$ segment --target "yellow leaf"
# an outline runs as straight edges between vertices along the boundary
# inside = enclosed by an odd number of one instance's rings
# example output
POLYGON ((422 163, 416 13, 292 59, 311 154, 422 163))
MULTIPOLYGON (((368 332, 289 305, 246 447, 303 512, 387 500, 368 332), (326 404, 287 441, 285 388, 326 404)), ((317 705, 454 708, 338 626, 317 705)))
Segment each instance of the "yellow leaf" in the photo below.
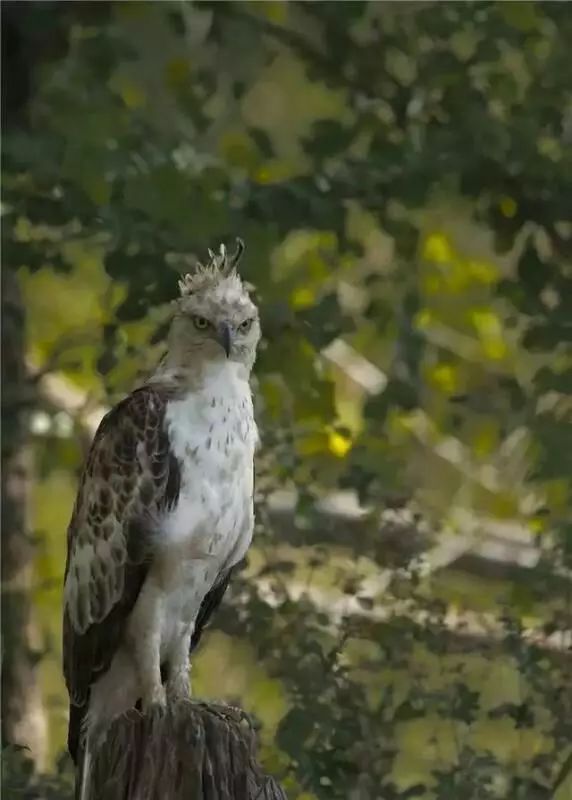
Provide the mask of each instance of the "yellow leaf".
POLYGON ((428 328, 430 324, 434 321, 434 315, 429 309, 425 308, 416 314, 415 320, 415 324, 418 329, 422 330, 428 328))
POLYGON ((458 376, 458 372, 453 365, 442 363, 427 369, 426 373, 428 381, 436 388, 444 394, 452 394, 458 391, 459 385, 458 376))
POLYGON ((499 271, 496 265, 491 262, 475 260, 476 261, 468 261, 465 266, 471 277, 480 283, 487 284, 487 285, 495 283, 499 277, 499 271))
POLYGON ((297 172, 297 167, 285 160, 274 159, 268 161, 262 166, 256 169, 253 175, 253 179, 257 182, 263 185, 270 185, 282 182, 294 176, 297 172))
POLYGON ((314 291, 308 287, 301 287, 292 292, 290 299, 291 305, 295 308, 304 308, 312 306, 314 304, 316 299, 314 291))
POLYGON ((530 520, 528 524, 529 529, 535 534, 543 533, 546 529, 546 521, 539 517, 535 517, 530 520))
POLYGON ((506 492, 505 493, 501 493, 493 497, 490 507, 491 512, 496 518, 510 520, 517 516, 519 512, 519 505, 518 498, 510 493, 506 492))
POLYGON ((491 454, 498 443, 498 425, 492 420, 487 420, 479 427, 473 439, 473 448, 476 455, 481 458, 491 454))
POLYGON ((455 256, 453 249, 446 235, 442 233, 436 232, 428 235, 425 240, 422 246, 422 257, 427 260, 442 264, 451 262, 455 256))
POLYGON ((501 340, 488 340, 483 342, 483 350, 490 360, 497 361, 503 360, 507 354, 507 347, 505 342, 501 340))
POLYGON ((503 332, 501 323, 497 315, 489 309, 479 309, 471 312, 471 320, 478 333, 484 353, 492 360, 498 361, 503 359, 507 354, 507 346, 503 336, 503 332))
POLYGON ((344 436, 336 431, 332 430, 329 434, 329 448, 331 452, 339 458, 343 458, 351 448, 352 445, 351 438, 344 436))
POLYGON ((516 201, 512 197, 505 196, 501 198, 499 205, 501 212, 504 216, 508 218, 512 218, 516 215, 518 208, 516 201))

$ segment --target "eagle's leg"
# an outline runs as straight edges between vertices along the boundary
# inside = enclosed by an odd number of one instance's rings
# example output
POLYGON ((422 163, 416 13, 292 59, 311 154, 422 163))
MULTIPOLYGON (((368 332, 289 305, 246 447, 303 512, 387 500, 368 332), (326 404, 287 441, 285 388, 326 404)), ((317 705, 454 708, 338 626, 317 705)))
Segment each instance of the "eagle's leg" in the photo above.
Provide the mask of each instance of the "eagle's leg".
POLYGON ((133 612, 130 622, 130 636, 134 653, 140 688, 143 711, 145 713, 166 706, 166 692, 161 679, 160 651, 161 647, 161 622, 163 613, 161 593, 151 580, 147 580, 143 587, 133 612))
POLYGON ((167 684, 167 699, 170 704, 175 704, 190 699, 190 682, 189 675, 190 661, 189 657, 190 647, 190 643, 193 627, 189 626, 185 632, 178 640, 169 660, 169 670, 167 684))

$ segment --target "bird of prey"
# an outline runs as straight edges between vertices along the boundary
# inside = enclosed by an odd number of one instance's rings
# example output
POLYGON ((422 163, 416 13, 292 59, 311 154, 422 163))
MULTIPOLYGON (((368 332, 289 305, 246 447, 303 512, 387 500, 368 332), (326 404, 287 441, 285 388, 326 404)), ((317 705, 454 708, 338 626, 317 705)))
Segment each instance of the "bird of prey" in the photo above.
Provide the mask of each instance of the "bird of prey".
POLYGON ((63 614, 63 664, 70 701, 68 744, 73 760, 81 762, 85 787, 91 748, 116 716, 139 704, 144 712, 189 697, 189 656, 226 589, 231 572, 248 550, 253 530, 253 460, 257 437, 249 379, 260 337, 259 314, 235 268, 245 246, 239 239, 236 253, 228 256, 224 246, 179 282, 181 296, 175 301, 166 355, 150 378, 114 407, 103 419, 94 437, 82 475, 68 531, 63 614))

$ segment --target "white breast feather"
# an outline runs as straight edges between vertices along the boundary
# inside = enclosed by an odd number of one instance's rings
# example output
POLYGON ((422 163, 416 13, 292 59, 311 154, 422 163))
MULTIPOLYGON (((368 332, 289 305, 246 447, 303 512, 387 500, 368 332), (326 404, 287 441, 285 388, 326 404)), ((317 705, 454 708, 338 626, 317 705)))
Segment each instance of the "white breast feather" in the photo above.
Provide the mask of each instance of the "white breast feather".
POLYGON ((170 402, 165 416, 172 449, 182 467, 180 496, 176 508, 167 515, 161 526, 161 545, 179 544, 190 539, 207 545, 207 550, 213 551, 213 540, 218 535, 232 533, 227 529, 230 523, 235 524, 252 503, 253 481, 253 459, 257 433, 253 417, 252 400, 248 383, 238 377, 234 364, 230 363, 221 367, 213 368, 200 391, 191 393, 184 399, 170 402))
POLYGON ((185 624, 193 621, 205 596, 221 571, 238 562, 244 555, 251 541, 253 525, 253 459, 257 436, 249 384, 239 376, 237 365, 229 363, 221 367, 213 367, 200 391, 194 392, 183 399, 170 402, 165 416, 172 450, 181 465, 181 485, 177 506, 167 513, 158 528, 157 558, 162 568, 162 581, 167 603, 167 611, 162 638, 164 648, 177 634, 178 623, 185 624))

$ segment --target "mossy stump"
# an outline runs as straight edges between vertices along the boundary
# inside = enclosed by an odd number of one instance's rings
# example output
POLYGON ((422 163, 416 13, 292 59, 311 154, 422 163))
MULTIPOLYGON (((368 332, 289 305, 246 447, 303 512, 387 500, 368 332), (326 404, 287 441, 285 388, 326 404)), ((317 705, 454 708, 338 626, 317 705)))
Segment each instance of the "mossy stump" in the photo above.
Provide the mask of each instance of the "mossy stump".
POLYGON ((188 702, 163 712, 145 716, 135 711, 126 714, 114 722, 104 742, 93 755, 89 793, 89 800, 287 800, 284 791, 271 777, 264 775, 255 758, 256 737, 248 718, 241 711, 224 706, 188 702))

